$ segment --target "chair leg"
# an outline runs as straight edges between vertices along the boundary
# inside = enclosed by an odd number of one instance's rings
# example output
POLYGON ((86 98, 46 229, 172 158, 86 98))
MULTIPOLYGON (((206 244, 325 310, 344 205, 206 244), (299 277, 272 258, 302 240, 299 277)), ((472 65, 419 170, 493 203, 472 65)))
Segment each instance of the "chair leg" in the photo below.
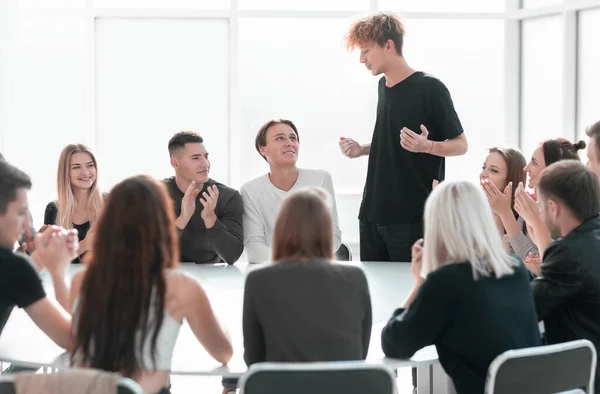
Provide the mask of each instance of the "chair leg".
POLYGON ((440 363, 438 363, 431 366, 432 376, 432 392, 442 394, 456 394, 453 382, 450 378, 445 372, 440 363))
POLYGON ((432 371, 430 365, 423 366, 417 366, 417 394, 433 394, 432 387, 432 371))

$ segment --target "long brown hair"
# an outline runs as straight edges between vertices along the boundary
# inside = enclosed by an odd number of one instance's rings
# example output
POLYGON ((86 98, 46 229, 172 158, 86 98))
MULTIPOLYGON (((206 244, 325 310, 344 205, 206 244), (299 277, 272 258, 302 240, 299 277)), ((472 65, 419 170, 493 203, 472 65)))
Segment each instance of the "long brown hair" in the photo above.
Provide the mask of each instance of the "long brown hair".
POLYGON ((97 224, 96 234, 88 269, 82 283, 77 312, 76 347, 72 355, 83 365, 93 368, 120 373, 128 378, 144 367, 138 357, 147 338, 151 335, 151 354, 154 362, 157 337, 163 321, 166 287, 163 270, 167 268, 176 266, 179 260, 178 241, 172 203, 164 185, 148 176, 137 176, 126 179, 114 187, 109 195, 102 215, 97 224))
POLYGON ((283 201, 275 223, 273 241, 273 261, 298 261, 324 259, 333 259, 332 222, 331 209, 329 205, 329 198, 327 193, 324 189, 317 187, 306 187, 292 193, 283 201))
POLYGON ((74 197, 71 184, 70 169, 71 164, 70 161, 73 154, 78 153, 85 153, 89 154, 94 164, 96 176, 89 193, 86 209, 88 213, 91 224, 96 221, 100 215, 103 203, 103 197, 98 186, 98 168, 97 161, 94 154, 86 145, 80 144, 68 144, 62 151, 59 160, 57 175, 58 212, 56 220, 56 224, 65 228, 73 228, 72 220, 76 207, 77 202, 74 197))
MULTIPOLYGON (((511 208, 515 216, 518 215, 514 208, 514 192, 519 183, 525 184, 527 175, 524 168, 527 164, 526 160, 522 153, 519 150, 511 148, 493 147, 489 149, 489 153, 497 153, 501 155, 507 166, 507 175, 506 184, 512 182, 513 191, 511 194, 511 208)), ((504 189, 499 191, 504 192, 504 189)))

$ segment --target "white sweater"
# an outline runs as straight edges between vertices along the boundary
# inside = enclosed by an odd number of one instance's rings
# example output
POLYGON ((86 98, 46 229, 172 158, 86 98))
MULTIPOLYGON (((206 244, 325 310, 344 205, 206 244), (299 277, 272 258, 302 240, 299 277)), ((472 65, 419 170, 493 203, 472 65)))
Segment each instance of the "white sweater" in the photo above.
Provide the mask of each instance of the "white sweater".
POLYGON ((299 169, 299 176, 293 187, 287 192, 276 188, 271 182, 267 173, 244 184, 240 191, 244 204, 244 218, 243 222, 245 251, 249 262, 256 263, 270 261, 272 256, 271 247, 276 218, 283 199, 290 193, 302 187, 309 186, 320 186, 329 192, 332 203, 332 212, 333 244, 335 252, 341 244, 341 232, 339 225, 334 189, 331 175, 326 170, 310 169, 299 169))

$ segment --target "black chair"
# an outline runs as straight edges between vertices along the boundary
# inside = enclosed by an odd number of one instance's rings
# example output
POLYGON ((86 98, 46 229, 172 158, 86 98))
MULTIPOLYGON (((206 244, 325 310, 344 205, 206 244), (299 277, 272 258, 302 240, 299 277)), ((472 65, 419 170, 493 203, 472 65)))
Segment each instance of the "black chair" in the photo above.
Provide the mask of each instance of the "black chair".
POLYGON ((336 252, 335 251, 335 256, 338 261, 352 261, 352 253, 351 249, 349 245, 343 242, 342 242, 340 246, 336 252))
POLYGON ((587 340, 578 340, 559 344, 507 351, 498 356, 490 365, 487 376, 485 390, 485 394, 511 394, 516 393, 539 394, 545 394, 565 392, 581 392, 594 393, 594 382, 596 370, 597 358, 596 351, 593 344, 587 340))
MULTIPOLYGON (((117 379, 115 390, 104 394, 144 394, 143 389, 137 383, 130 379, 118 376, 117 379)), ((7 374, 7 375, 0 376, 0 394, 16 394, 15 381, 16 375, 7 374)), ((61 371, 54 374, 31 374, 37 379, 50 379, 59 375, 60 375, 67 380, 66 384, 68 384, 69 375, 74 377, 77 374, 86 373, 86 370, 64 370, 66 371, 61 371)), ((69 394, 76 391, 71 387, 69 387, 65 394, 69 394)))
POLYGON ((241 377, 239 385, 240 394, 364 394, 396 394, 396 380, 394 372, 389 368, 381 364, 372 364, 361 361, 345 361, 343 362, 294 363, 259 363, 252 365, 246 374, 241 377))

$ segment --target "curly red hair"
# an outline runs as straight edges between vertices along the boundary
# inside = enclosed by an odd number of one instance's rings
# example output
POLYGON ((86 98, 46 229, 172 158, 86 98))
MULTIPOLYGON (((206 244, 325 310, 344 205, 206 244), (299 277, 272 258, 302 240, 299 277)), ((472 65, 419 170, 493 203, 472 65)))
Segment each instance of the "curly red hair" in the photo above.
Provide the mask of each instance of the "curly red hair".
POLYGON ((351 25, 345 36, 345 44, 347 49, 351 51, 358 47, 362 47, 370 43, 375 42, 381 47, 389 40, 393 40, 396 51, 399 55, 402 55, 403 41, 405 30, 404 24, 398 16, 389 12, 380 12, 371 14, 356 21, 351 25))

